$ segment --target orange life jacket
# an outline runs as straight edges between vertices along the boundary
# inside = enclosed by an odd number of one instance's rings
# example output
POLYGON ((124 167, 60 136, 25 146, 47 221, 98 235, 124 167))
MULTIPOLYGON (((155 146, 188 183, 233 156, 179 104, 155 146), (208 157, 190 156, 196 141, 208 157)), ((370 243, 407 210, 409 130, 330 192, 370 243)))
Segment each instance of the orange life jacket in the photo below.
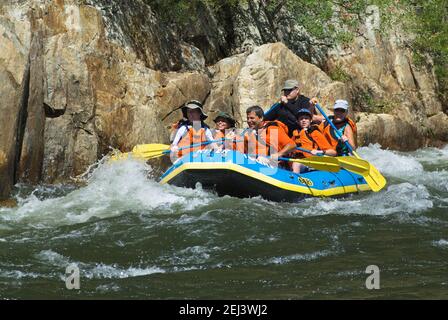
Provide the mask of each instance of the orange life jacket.
POLYGON ((173 141, 175 138, 177 131, 181 126, 188 125, 188 120, 184 119, 179 120, 176 122, 171 124, 170 127, 170 142, 174 142, 173 141))
POLYGON ((224 139, 225 137, 224 131, 223 133, 221 130, 215 130, 214 133, 214 139, 217 140, 224 139))
MULTIPOLYGON (((319 131, 318 126, 312 124, 309 129, 295 130, 293 132, 293 139, 298 147, 312 151, 313 149, 325 151, 326 150, 331 149, 331 146, 323 134, 319 131)), ((296 156, 303 157, 311 157, 312 154, 304 152, 296 151, 296 156)))
POLYGON ((287 135, 288 130, 287 126, 282 122, 277 120, 265 122, 261 128, 256 133, 253 129, 249 131, 244 134, 244 153, 250 154, 252 155, 269 156, 272 148, 272 151, 277 152, 278 150, 278 143, 270 145, 267 142, 267 133, 269 127, 278 127, 278 130, 284 130, 287 135))
MULTIPOLYGON (((338 152, 339 155, 340 153, 340 149, 342 148, 342 144, 343 144, 338 138, 334 130, 331 126, 326 120, 325 122, 323 122, 319 125, 319 129, 323 134, 330 144, 332 148, 338 152)), ((345 130, 345 126, 348 125, 350 126, 353 132, 353 136, 356 144, 357 138, 357 128, 356 124, 351 118, 347 116, 343 125, 344 127, 344 132, 345 130)), ((332 120, 333 117, 331 115, 330 118, 332 120)))
MULTIPOLYGON (((202 127, 197 130, 192 126, 187 126, 188 130, 186 132, 182 137, 178 143, 177 146, 181 149, 185 147, 192 146, 193 144, 197 144, 202 143, 207 141, 206 132, 208 128, 204 123, 202 127)), ((182 149, 184 150, 179 150, 178 155, 180 157, 191 152, 203 149, 206 147, 206 143, 198 146, 182 149)))

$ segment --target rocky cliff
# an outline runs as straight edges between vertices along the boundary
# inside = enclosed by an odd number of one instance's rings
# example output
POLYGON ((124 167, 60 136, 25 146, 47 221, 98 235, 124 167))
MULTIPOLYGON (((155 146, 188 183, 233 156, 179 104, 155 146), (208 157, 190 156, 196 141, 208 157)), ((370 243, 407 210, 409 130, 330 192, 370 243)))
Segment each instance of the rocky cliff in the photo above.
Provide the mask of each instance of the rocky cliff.
POLYGON ((294 33, 294 25, 282 24, 282 28, 269 28, 269 19, 251 0, 238 9, 239 15, 222 18, 232 22, 233 33, 229 31, 229 24, 219 24, 220 17, 204 9, 200 11, 202 19, 181 37, 168 26, 162 24, 151 8, 142 0, 132 2, 93 0, 76 1, 62 0, 19 0, 2 2, 0 6, 0 172, 0 196, 7 196, 16 181, 55 183, 78 175, 113 147, 126 151, 137 143, 168 142, 168 125, 179 117, 179 113, 174 113, 162 122, 161 117, 192 98, 204 101, 211 120, 218 110, 230 111, 243 124, 245 108, 256 103, 267 109, 277 99, 284 79, 297 78, 303 85, 303 94, 317 97, 328 107, 339 97, 350 101, 359 122, 359 141, 363 144, 378 142, 383 146, 403 150, 415 149, 427 145, 438 145, 448 141, 448 124, 447 107, 439 99, 437 81, 431 68, 423 69, 413 66, 409 49, 402 45, 399 31, 386 38, 366 29, 367 36, 359 36, 350 46, 329 48, 313 45, 313 39, 302 30, 294 33), (334 78, 335 71, 347 76, 334 78))

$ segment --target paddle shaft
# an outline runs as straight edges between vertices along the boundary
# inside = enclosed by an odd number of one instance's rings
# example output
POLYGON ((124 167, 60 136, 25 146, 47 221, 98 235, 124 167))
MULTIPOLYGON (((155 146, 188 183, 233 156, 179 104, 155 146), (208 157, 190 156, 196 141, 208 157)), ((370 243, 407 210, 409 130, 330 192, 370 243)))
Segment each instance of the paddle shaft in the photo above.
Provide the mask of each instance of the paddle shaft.
MULTIPOLYGON (((311 154, 313 154, 311 151, 300 147, 296 147, 296 151, 297 150, 311 154)), ((316 156, 323 156, 323 154, 316 154, 316 156)))
MULTIPOLYGON (((360 172, 371 189, 376 192, 382 189, 387 183, 385 178, 381 174, 374 166, 369 164, 366 168, 366 172, 360 172)), ((339 139, 342 139, 342 135, 338 131, 336 127, 333 123, 328 117, 319 104, 316 104, 316 107, 325 118, 334 130, 339 139)), ((349 150, 351 154, 353 154, 357 159, 362 160, 362 158, 355 152, 351 146, 348 141, 343 141, 349 150)), ((343 161, 342 164, 346 169, 350 170, 349 168, 345 167, 343 161)))
MULTIPOLYGON (((191 146, 186 146, 178 149, 180 150, 178 151, 190 148, 192 148, 204 145, 209 145, 207 144, 222 142, 231 140, 232 141, 237 142, 241 142, 244 140, 237 140, 222 138, 222 139, 207 141, 190 145, 191 146)), ((162 153, 169 153, 170 151, 171 150, 166 150, 162 153)))
MULTIPOLYGON (((321 106, 317 103, 315 105, 319 111, 324 117, 326 120, 331 126, 334 129, 335 133, 339 139, 342 139, 342 135, 341 135, 336 127, 331 120, 326 114, 323 110, 321 106)), ((358 158, 360 158, 354 151, 352 147, 348 141, 344 141, 345 144, 349 150, 351 154, 353 154, 358 158)))
POLYGON ((176 108, 172 110, 164 116, 161 120, 162 121, 163 121, 170 115, 174 112, 182 108, 184 105, 179 106, 181 107, 176 107, 176 108))
MULTIPOLYGON (((314 162, 319 161, 319 163, 316 163, 316 165, 327 166, 338 166, 336 158, 332 158, 327 157, 323 159, 330 159, 333 161, 329 162, 321 162, 323 160, 317 160, 317 159, 313 157, 309 158, 298 159, 292 158, 279 157, 275 159, 278 160, 279 160, 291 162, 300 162, 298 163, 304 162, 308 164, 306 165, 310 165, 309 163, 312 159, 313 161, 314 162)), ((256 156, 254 155, 248 155, 251 156, 256 156)), ((265 158, 269 158, 271 157, 267 157, 265 158)))
POLYGON ((302 160, 300 159, 289 158, 281 157, 276 158, 279 160, 293 162, 300 162, 298 161, 293 161, 296 160, 302 160))

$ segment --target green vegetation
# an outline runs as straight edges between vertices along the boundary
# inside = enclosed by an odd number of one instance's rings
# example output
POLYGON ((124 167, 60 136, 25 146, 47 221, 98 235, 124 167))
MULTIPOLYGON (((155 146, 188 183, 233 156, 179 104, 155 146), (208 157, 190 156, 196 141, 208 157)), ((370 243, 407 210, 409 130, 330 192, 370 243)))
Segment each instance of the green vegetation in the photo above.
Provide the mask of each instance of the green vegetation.
MULTIPOLYGON (((429 67, 433 65, 440 86, 439 90, 442 100, 448 103, 448 0, 429 0, 425 1, 409 0, 334 0, 328 1, 300 0, 298 1, 286 1, 290 10, 297 10, 296 17, 313 36, 320 39, 331 39, 329 43, 345 45, 352 42, 357 32, 360 22, 366 19, 366 10, 369 5, 377 5, 380 13, 380 33, 387 34, 394 26, 406 31, 410 36, 406 44, 413 52, 414 62, 419 67, 429 67), (332 27, 330 8, 335 9, 337 20, 340 24, 336 27, 332 27), (317 24, 322 26, 310 28, 309 24, 313 25, 317 24), (300 7, 305 8, 299 11, 300 7), (319 10, 310 9, 313 7, 319 10)), ((380 105, 382 109, 387 109, 389 104, 380 102, 370 104, 377 112, 380 105)), ((335 69, 333 77, 337 80, 344 81, 345 77, 341 74, 341 70, 335 69)), ((273 3, 286 2, 278 0, 273 3)))
POLYGON ((439 80, 440 88, 443 100, 448 101, 448 2, 445 0, 432 0, 430 1, 422 1, 417 8, 414 23, 411 23, 410 30, 417 35, 413 43, 413 47, 415 55, 416 61, 423 65, 429 56, 433 60, 436 74, 439 80))
POLYGON ((330 69, 329 75, 331 79, 335 81, 346 82, 350 81, 351 79, 350 75, 340 66, 342 65, 336 65, 336 67, 331 70, 330 69))
POLYGON ((385 100, 378 100, 374 99, 372 95, 368 92, 364 91, 361 91, 356 95, 359 100, 359 104, 360 104, 362 110, 371 113, 390 113, 393 109, 395 104, 391 101, 385 100))

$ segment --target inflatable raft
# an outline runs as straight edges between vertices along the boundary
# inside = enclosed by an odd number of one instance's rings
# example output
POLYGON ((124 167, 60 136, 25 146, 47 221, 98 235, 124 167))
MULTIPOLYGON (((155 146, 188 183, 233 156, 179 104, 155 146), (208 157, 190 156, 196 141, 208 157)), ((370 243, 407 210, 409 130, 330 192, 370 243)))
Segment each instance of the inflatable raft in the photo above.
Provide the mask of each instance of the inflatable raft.
POLYGON ((301 174, 297 174, 279 167, 272 168, 260 163, 256 159, 236 151, 229 150, 219 153, 209 150, 200 150, 186 155, 175 162, 163 175, 160 179, 161 184, 166 183, 182 187, 195 188, 198 182, 205 189, 212 189, 220 195, 228 195, 238 197, 249 197, 260 196, 268 200, 293 202, 309 196, 321 197, 336 196, 371 190, 362 176, 342 169, 336 173, 314 170, 301 174))

